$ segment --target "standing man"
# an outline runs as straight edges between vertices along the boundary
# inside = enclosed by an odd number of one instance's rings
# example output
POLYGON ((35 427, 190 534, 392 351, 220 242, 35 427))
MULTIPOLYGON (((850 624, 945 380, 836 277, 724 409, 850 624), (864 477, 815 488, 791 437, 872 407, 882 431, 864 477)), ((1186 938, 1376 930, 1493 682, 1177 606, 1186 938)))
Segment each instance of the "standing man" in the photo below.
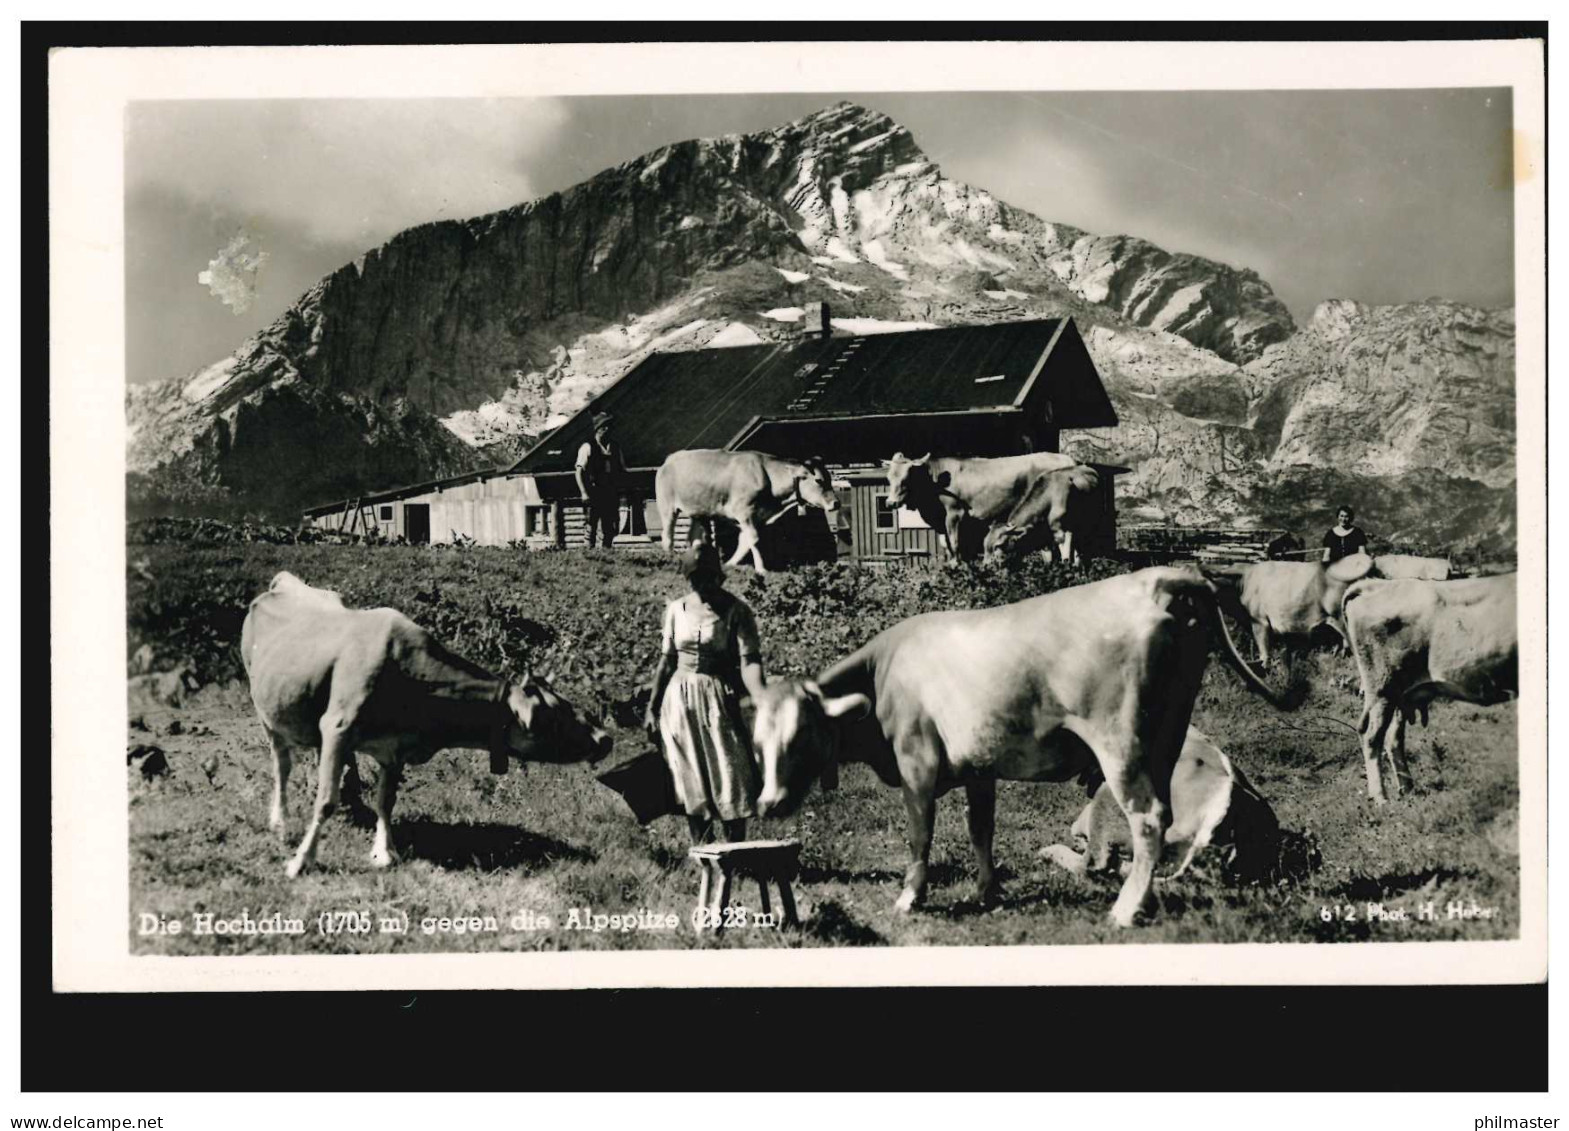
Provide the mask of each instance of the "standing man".
POLYGON ((611 436, 612 415, 600 412, 593 414, 593 438, 581 445, 577 456, 575 474, 581 497, 587 502, 587 545, 594 549, 597 532, 602 531, 604 548, 611 548, 618 527, 619 511, 619 486, 624 480, 627 471, 620 446, 611 436))
POLYGON ((1365 532, 1353 524, 1354 512, 1350 506, 1341 506, 1337 513, 1337 524, 1324 535, 1322 561, 1327 565, 1354 554, 1365 552, 1368 540, 1365 532))

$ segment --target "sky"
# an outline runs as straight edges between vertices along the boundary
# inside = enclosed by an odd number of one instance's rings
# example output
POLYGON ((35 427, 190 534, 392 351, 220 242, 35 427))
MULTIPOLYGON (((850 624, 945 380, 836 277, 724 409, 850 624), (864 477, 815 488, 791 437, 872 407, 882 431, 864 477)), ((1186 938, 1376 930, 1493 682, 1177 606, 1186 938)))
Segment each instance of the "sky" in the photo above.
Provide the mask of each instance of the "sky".
POLYGON ((1513 304, 1513 196, 1510 92, 1481 89, 1358 91, 698 95, 545 99, 295 100, 137 102, 127 110, 125 166, 127 377, 131 384, 182 375, 226 356, 248 336, 273 321, 317 280, 412 224, 484 214, 570 187, 609 167, 675 141, 771 128, 845 99, 888 113, 948 175, 1039 216, 1101 234, 1125 234, 1259 272, 1302 323, 1325 298, 1391 303, 1439 297, 1491 307, 1513 304))

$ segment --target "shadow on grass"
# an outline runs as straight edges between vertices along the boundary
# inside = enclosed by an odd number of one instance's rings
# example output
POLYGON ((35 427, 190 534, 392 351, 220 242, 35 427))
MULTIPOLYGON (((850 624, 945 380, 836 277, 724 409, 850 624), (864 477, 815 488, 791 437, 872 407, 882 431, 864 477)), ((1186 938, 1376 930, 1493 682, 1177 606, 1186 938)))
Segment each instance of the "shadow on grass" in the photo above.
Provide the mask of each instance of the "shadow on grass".
POLYGON ((563 860, 590 862, 597 858, 593 852, 549 837, 512 826, 493 823, 453 824, 420 818, 398 824, 398 838, 407 854, 446 869, 491 871, 519 867, 546 867, 563 860))
POLYGON ((1331 896, 1352 901, 1375 901, 1389 898, 1436 883, 1446 883, 1463 878, 1474 878, 1472 871, 1441 867, 1433 867, 1414 872, 1389 873, 1376 877, 1355 874, 1345 883, 1330 890, 1331 896))
POLYGON ((803 933, 830 944, 857 946, 884 945, 887 940, 876 930, 854 919, 836 900, 826 900, 818 903, 811 917, 803 926, 803 933))
MULTIPOLYGON (((903 882, 903 872, 891 869, 875 868, 858 870, 836 867, 827 868, 811 865, 803 865, 800 874, 800 882, 808 884, 833 883, 856 884, 890 884, 903 882)), ((929 874, 929 883, 934 878, 932 874, 938 866, 933 866, 929 874)))

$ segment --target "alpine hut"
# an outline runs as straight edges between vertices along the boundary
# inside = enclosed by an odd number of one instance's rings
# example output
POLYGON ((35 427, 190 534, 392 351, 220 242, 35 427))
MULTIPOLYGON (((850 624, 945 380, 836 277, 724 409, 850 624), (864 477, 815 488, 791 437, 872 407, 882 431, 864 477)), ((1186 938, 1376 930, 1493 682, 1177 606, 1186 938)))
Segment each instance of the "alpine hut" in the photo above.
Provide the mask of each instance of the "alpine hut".
MULTIPOLYGON (((817 510, 769 528, 769 561, 843 555, 870 562, 938 555, 943 539, 913 511, 889 507, 883 462, 895 453, 990 456, 1057 450, 1063 430, 1114 426, 1119 421, 1072 317, 885 333, 835 333, 858 320, 831 321, 822 306, 808 334, 791 342, 653 353, 538 443, 510 468, 314 508, 306 519, 337 526, 359 501, 367 518, 390 523, 385 532, 442 540, 465 535, 482 543, 569 547, 586 545, 586 515, 574 474, 578 450, 590 439, 595 415, 610 413, 628 472, 622 487, 620 546, 657 541, 662 523, 654 501, 653 476, 670 452, 693 448, 755 450, 792 458, 816 456, 828 463, 847 505, 835 530, 817 510)), ((1113 480, 1124 468, 1096 465, 1103 473, 1106 527, 1081 543, 1087 552, 1106 552, 1115 544, 1113 480)), ((685 538, 685 519, 677 528, 678 545, 685 538)))

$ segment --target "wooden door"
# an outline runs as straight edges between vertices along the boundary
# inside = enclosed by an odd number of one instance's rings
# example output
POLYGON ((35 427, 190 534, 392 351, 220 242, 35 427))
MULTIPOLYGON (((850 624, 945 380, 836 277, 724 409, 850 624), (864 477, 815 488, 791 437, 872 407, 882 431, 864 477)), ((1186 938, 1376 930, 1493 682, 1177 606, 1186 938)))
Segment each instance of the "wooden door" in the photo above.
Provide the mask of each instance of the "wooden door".
POLYGON ((426 544, 430 543, 430 504, 411 504, 404 504, 405 528, 409 543, 426 544))

